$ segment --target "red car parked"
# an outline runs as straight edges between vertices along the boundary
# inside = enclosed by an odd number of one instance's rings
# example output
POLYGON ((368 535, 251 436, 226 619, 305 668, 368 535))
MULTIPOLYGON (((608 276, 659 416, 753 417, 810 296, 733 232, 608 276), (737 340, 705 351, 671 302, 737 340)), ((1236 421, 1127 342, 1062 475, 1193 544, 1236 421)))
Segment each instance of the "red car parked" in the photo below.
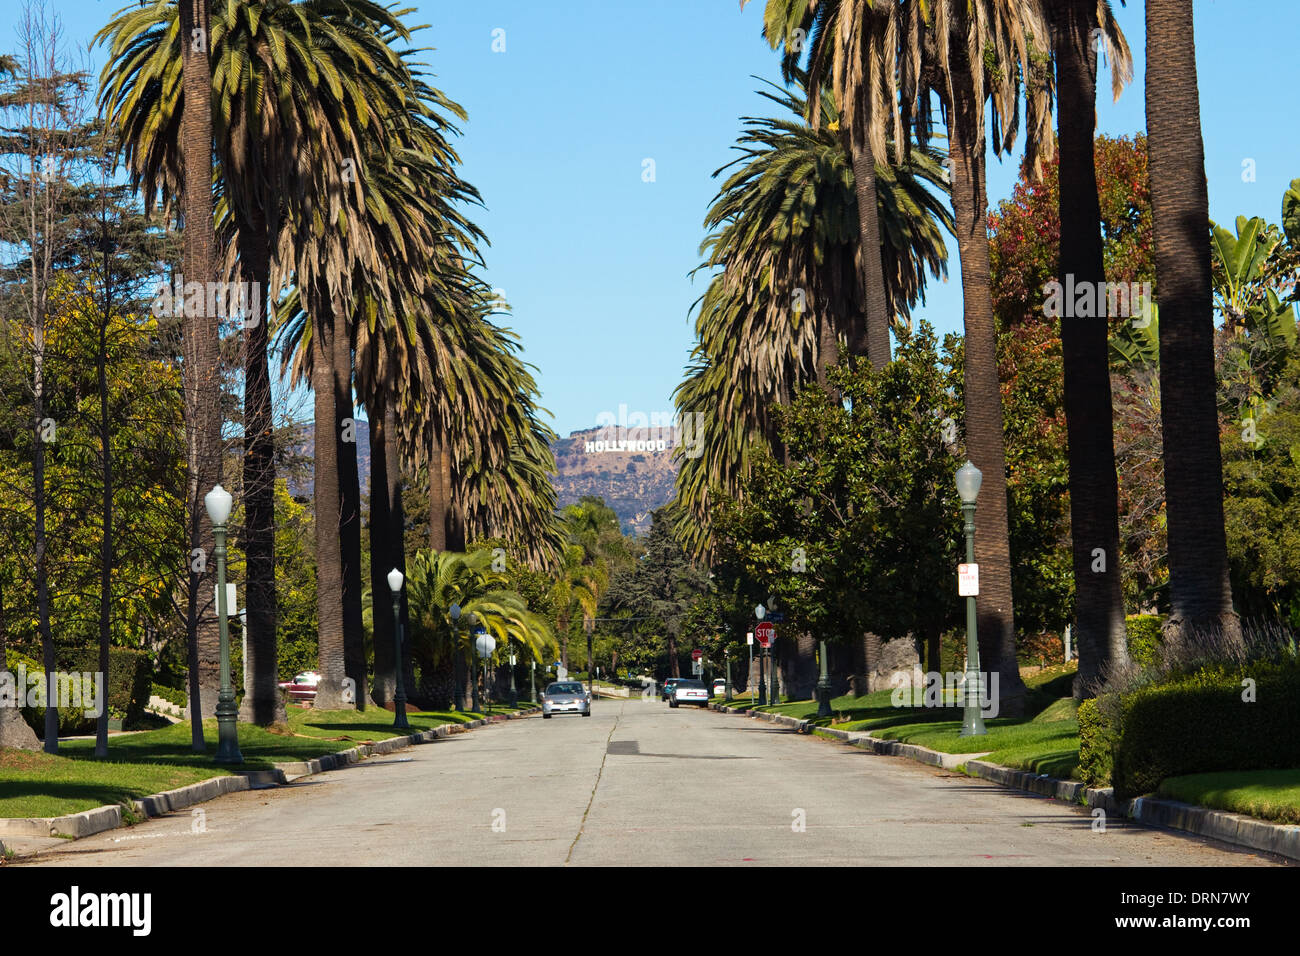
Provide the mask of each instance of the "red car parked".
POLYGON ((278 685, 281 690, 287 691, 290 700, 302 703, 313 702, 317 692, 317 686, 320 680, 320 675, 314 671, 297 674, 291 682, 283 682, 278 685))

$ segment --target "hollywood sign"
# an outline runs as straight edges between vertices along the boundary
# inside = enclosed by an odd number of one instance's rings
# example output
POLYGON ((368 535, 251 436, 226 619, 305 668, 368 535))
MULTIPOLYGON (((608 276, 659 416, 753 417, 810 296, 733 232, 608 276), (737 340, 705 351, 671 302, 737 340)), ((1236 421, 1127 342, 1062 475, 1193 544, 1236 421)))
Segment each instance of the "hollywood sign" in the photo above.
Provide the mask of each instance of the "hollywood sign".
POLYGON ((588 454, 595 454, 607 452, 660 452, 668 450, 668 442, 664 439, 636 440, 622 439, 624 440, 589 440, 584 442, 584 451, 588 454))

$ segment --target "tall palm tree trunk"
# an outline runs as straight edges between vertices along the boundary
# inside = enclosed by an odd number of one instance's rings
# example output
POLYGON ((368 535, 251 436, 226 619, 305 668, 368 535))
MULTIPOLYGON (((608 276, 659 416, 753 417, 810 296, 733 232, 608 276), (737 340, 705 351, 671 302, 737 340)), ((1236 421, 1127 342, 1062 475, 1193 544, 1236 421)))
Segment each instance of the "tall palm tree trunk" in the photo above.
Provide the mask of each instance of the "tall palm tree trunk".
POLYGON ((452 470, 452 454, 444 443, 441 452, 440 469, 444 500, 446 504, 446 539, 447 549, 456 552, 464 552, 467 546, 465 519, 455 500, 452 470))
POLYGON ((243 491, 245 516, 243 543, 247 566, 245 692, 239 719, 263 726, 286 723, 285 705, 278 687, 277 599, 275 581, 275 476, 272 393, 268 364, 270 252, 266 222, 256 210, 241 257, 246 280, 253 284, 257 313, 246 319, 245 359, 243 491))
POLYGON ((336 300, 332 315, 315 315, 311 342, 315 443, 314 465, 315 533, 317 561, 318 670, 321 676, 314 704, 320 710, 344 709, 343 682, 346 677, 342 591, 343 586, 342 559, 339 530, 340 500, 337 435, 339 406, 333 369, 335 321, 343 322, 341 303, 336 300))
MULTIPOLYGON (((392 566, 406 575, 405 543, 406 523, 403 500, 403 487, 402 483, 403 463, 398 443, 398 429, 396 408, 392 401, 387 401, 384 410, 384 439, 382 447, 385 466, 389 508, 389 524, 388 537, 392 566)), ((410 652, 410 640, 411 630, 407 589, 403 588, 399 612, 402 639, 399 654, 405 687, 408 695, 415 686, 414 661, 410 652)), ((390 394, 397 387, 390 384, 390 394)), ((395 368, 389 371, 395 377, 395 368)))
MULTIPOLYGON (((850 125, 847 135, 849 153, 853 167, 858 210, 859 236, 857 262, 865 307, 865 342, 857 343, 859 351, 863 346, 870 363, 879 369, 891 360, 890 324, 883 273, 874 156, 868 133, 871 121, 869 97, 865 93, 859 97, 858 114, 850 125)), ((810 102, 815 102, 815 97, 810 96, 810 102)))
POLYGON ((374 679, 370 689, 372 701, 382 707, 394 699, 396 683, 395 670, 394 625, 391 607, 391 595, 386 576, 396 565, 393 545, 390 539, 392 528, 387 452, 388 438, 387 403, 383 388, 366 404, 370 422, 371 460, 369 504, 369 524, 371 563, 372 624, 374 664, 374 679))
POLYGON ((948 124, 952 173, 952 200, 962 276, 965 338, 964 385, 966 444, 971 461, 984 473, 976 521, 975 551, 980 570, 978 624, 981 670, 999 675, 1000 711, 1011 717, 1023 712, 1025 688, 1017 666, 1011 575, 1003 416, 996 352, 996 331, 991 296, 984 156, 983 103, 976 98, 963 43, 954 36, 952 59, 959 64, 951 81, 953 95, 948 124))
POLYGON ((1229 637, 1240 637, 1240 624, 1232 604, 1224 524, 1222 468, 1217 411, 1207 190, 1200 118, 1191 0, 1146 0, 1146 102, 1150 184, 1160 311, 1160 382, 1171 610, 1166 626, 1166 641, 1178 642, 1198 632, 1221 631, 1229 637))
POLYGON ((441 552, 448 549, 447 538, 447 509, 448 505, 443 473, 444 456, 442 438, 434 428, 429 453, 428 475, 429 521, 429 546, 432 551, 441 552))
POLYGON ((340 508, 338 526, 342 563, 342 594, 346 675, 353 681, 355 707, 364 711, 368 685, 362 601, 361 512, 357 445, 356 441, 352 384, 352 352, 350 335, 342 316, 336 315, 337 324, 333 341, 334 356, 333 371, 335 383, 338 423, 335 435, 339 473, 340 508), (350 427, 345 428, 346 419, 353 419, 350 427))
MULTIPOLYGON (((197 753, 206 751, 200 719, 214 716, 219 685, 219 632, 215 613, 204 613, 213 606, 211 595, 214 537, 204 515, 204 496, 221 478, 221 424, 218 371, 218 317, 187 311, 182 325, 184 386, 188 468, 187 517, 193 559, 187 582, 187 619, 190 714, 192 726, 192 747, 197 753)), ((215 238, 212 197, 212 134, 209 5, 205 0, 184 0, 178 5, 181 35, 192 40, 183 44, 183 108, 181 138, 184 190, 182 199, 183 231, 183 273, 186 283, 214 281, 216 274, 215 238)))
MULTIPOLYGON (((1107 319, 1072 317, 1067 309, 1061 320, 1065 412, 1067 425, 1073 568, 1076 596, 1075 633, 1080 663, 1073 690, 1076 698, 1088 697, 1110 667, 1128 661, 1119 558, 1118 494, 1114 452, 1107 319)), ((1092 31, 1098 27, 1096 3, 1056 0, 1053 9, 1053 44, 1057 75, 1058 115, 1060 248, 1059 279, 1064 287, 1089 283, 1100 291, 1105 280, 1100 210, 1096 182, 1094 139, 1097 52, 1093 48, 1092 31)))

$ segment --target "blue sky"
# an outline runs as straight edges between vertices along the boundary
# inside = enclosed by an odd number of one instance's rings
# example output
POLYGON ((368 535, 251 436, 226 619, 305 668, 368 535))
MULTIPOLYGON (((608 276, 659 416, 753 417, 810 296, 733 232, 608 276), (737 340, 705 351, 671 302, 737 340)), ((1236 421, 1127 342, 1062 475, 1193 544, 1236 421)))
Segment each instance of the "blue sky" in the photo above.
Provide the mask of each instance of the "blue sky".
MULTIPOLYGON (((711 173, 729 160, 742 116, 768 112, 751 74, 777 79, 777 60, 760 36, 762 0, 740 9, 737 0, 572 0, 554 4, 539 0, 411 1, 418 10, 408 22, 430 24, 420 35, 440 86, 470 112, 460 144, 465 177, 482 192, 487 207, 477 217, 491 239, 486 276, 510 301, 527 360, 537 366, 543 401, 560 433, 595 425, 601 412, 668 410, 692 343, 691 305, 702 291, 702 278, 691 282, 706 209, 718 186, 711 173), (654 182, 643 181, 644 160, 654 161, 654 182)), ((1300 115, 1294 92, 1294 45, 1300 34, 1300 4, 1290 0, 1197 0, 1195 25, 1211 217, 1229 223, 1238 213, 1278 220, 1282 191, 1300 172, 1300 115), (1254 182, 1243 181, 1243 161, 1254 160, 1254 182)), ((1104 91, 1097 104, 1100 131, 1127 135, 1143 128, 1143 3, 1132 0, 1115 11, 1135 53, 1135 80, 1116 105, 1104 91)), ((62 19, 68 43, 84 45, 124 0, 48 0, 62 19)), ((960 282, 953 243, 948 283, 934 283, 919 314, 942 331, 960 330, 960 282)), ((1015 181, 1017 158, 989 161, 989 205, 1010 194, 1015 181)), ((0 49, 12 49, 20 0, 7 0, 0 16, 0 49)))

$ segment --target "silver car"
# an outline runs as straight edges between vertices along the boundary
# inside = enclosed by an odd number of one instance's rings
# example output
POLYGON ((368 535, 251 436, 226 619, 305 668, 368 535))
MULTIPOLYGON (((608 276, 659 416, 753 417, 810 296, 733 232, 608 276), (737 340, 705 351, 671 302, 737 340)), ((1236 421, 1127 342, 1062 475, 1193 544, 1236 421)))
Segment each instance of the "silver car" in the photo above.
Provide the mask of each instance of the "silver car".
POLYGON ((669 701, 670 707, 675 708, 684 703, 693 704, 703 707, 708 707, 710 693, 705 684, 700 680, 682 679, 675 684, 669 701))
POLYGON ((576 681, 553 682, 545 688, 542 697, 543 718, 550 719, 554 714, 565 713, 577 713, 585 717, 591 715, 591 698, 583 684, 576 681))

